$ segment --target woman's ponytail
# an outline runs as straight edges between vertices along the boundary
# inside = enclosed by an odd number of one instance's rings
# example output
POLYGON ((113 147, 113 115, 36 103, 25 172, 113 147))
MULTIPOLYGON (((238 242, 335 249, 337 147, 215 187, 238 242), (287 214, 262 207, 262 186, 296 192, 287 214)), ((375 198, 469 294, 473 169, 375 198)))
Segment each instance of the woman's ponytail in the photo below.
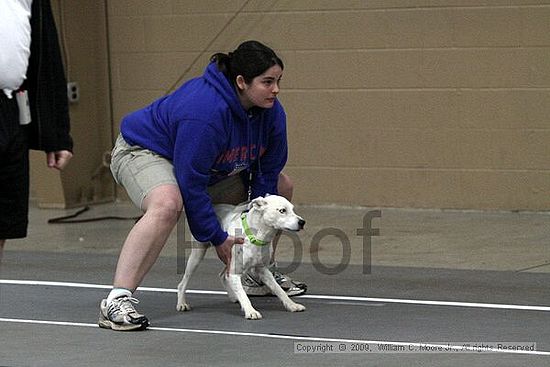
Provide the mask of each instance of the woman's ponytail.
POLYGON ((217 53, 211 56, 210 61, 211 62, 215 62, 219 70, 226 75, 229 75, 230 71, 230 67, 232 53, 230 52, 229 54, 221 53, 217 53))

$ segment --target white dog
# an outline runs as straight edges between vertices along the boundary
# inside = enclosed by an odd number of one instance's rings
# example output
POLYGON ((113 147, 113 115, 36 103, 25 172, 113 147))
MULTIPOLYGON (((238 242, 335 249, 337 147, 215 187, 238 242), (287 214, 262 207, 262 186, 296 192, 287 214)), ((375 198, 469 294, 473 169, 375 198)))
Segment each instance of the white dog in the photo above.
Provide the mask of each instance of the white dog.
MULTIPOLYGON (((262 315, 253 307, 243 288, 241 281, 241 275, 245 272, 250 270, 281 300, 285 308, 291 312, 304 311, 305 307, 300 304, 293 302, 276 281, 268 268, 272 251, 271 242, 278 230, 298 231, 303 228, 305 222, 300 216, 296 215, 290 202, 281 196, 273 195, 269 196, 256 198, 246 206, 237 207, 230 205, 216 205, 215 210, 221 225, 224 230, 237 237, 244 236, 245 240, 243 245, 234 245, 232 249, 232 255, 230 267, 228 272, 224 270, 220 275, 222 283, 232 303, 238 301, 247 319, 261 319, 262 315)), ((200 243, 192 249, 182 281, 178 284, 178 294, 177 311, 187 311, 191 309, 186 300, 185 293, 190 278, 205 254, 209 244, 200 243)))

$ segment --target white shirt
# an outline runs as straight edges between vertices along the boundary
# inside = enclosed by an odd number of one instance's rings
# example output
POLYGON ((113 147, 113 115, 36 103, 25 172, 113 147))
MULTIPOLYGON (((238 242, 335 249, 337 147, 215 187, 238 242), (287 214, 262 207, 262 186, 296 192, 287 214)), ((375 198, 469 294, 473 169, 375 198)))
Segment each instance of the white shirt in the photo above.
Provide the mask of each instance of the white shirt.
POLYGON ((9 98, 11 98, 12 92, 18 89, 26 78, 26 73, 30 54, 31 32, 30 21, 32 0, 0 0, 0 87, 9 98))

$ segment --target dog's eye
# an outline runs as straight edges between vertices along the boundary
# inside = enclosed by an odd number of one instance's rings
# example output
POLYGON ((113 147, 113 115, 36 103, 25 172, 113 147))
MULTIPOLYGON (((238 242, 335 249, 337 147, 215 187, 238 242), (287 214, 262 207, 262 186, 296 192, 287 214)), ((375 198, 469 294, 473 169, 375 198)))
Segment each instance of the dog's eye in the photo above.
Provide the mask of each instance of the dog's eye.
POLYGON ((284 214, 288 211, 284 208, 280 209, 279 208, 279 212, 282 214, 284 214))

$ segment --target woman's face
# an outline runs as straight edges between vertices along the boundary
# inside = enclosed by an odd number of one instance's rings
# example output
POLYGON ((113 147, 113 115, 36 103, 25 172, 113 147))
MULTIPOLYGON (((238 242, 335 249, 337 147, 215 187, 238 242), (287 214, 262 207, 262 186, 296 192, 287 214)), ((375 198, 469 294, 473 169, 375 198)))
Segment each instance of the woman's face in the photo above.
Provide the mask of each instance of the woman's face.
POLYGON ((268 69, 262 74, 256 77, 248 84, 245 82, 243 77, 239 75, 237 78, 237 88, 238 86, 240 100, 243 106, 247 110, 255 106, 262 108, 271 108, 273 105, 280 90, 279 85, 283 72, 282 68, 278 65, 274 65, 268 69))

